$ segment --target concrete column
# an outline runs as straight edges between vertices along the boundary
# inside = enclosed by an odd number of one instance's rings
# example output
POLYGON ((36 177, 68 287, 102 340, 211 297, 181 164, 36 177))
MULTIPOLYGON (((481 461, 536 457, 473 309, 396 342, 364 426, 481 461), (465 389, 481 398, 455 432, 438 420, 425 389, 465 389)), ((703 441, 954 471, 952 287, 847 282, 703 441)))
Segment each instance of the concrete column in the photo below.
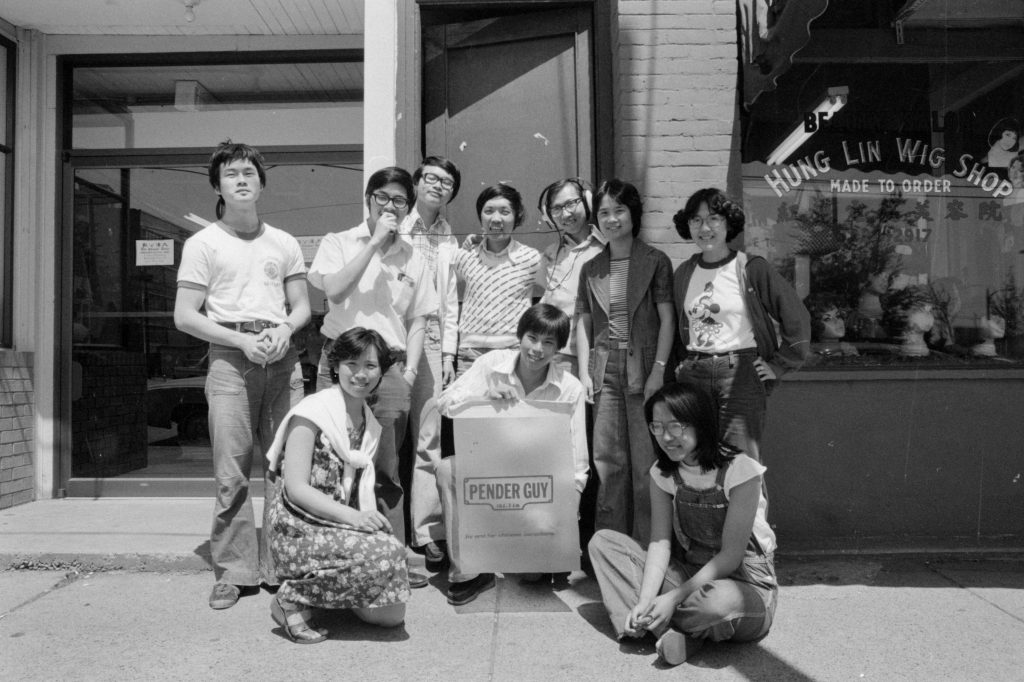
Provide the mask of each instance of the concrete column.
POLYGON ((55 413, 56 403, 55 367, 57 362, 57 331, 55 309, 57 299, 55 246, 59 244, 56 222, 56 175, 53 162, 56 157, 56 60, 45 53, 45 36, 34 30, 18 29, 15 153, 14 256, 14 350, 34 353, 33 382, 35 395, 32 463, 34 468, 35 499, 52 498, 59 477, 57 447, 59 423, 55 413))
POLYGON ((396 164, 396 124, 398 119, 397 100, 397 78, 399 59, 398 13, 400 0, 364 0, 364 160, 363 183, 364 188, 370 174, 381 168, 396 164))

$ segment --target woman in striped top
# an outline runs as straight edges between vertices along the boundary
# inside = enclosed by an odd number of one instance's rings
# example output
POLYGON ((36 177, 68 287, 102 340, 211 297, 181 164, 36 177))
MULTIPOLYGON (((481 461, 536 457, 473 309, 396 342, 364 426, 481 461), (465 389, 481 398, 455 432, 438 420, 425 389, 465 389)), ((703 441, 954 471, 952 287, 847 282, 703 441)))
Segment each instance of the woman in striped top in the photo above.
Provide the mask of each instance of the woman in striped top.
POLYGON ((480 220, 483 239, 467 249, 460 249, 453 258, 453 268, 465 288, 459 325, 458 376, 464 374, 478 357, 494 349, 519 347, 516 332, 519 319, 531 305, 533 286, 541 261, 540 252, 515 240, 511 234, 525 219, 525 209, 520 192, 508 185, 500 183, 483 190, 477 199, 476 208, 480 220))
POLYGON ((647 473, 656 458, 644 414, 644 400, 660 389, 673 340, 675 321, 670 260, 665 254, 636 238, 641 227, 642 203, 636 187, 620 180, 611 180, 603 184, 595 198, 597 222, 608 242, 604 251, 582 267, 577 298, 577 348, 583 384, 589 400, 594 402, 593 453, 599 484, 595 525, 598 530, 605 528, 623 532, 645 545, 650 535, 650 494, 647 473))

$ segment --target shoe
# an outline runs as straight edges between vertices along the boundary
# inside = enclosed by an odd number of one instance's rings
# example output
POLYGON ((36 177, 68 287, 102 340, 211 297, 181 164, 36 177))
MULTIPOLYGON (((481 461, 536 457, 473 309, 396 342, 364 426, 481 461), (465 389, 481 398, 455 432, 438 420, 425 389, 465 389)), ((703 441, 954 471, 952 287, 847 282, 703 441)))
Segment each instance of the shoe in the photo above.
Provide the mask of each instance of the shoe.
POLYGON ((217 582, 214 586, 209 598, 209 607, 216 610, 221 610, 229 608, 236 604, 240 596, 241 592, 239 587, 231 584, 217 582))
POLYGON ((659 656, 666 664, 673 666, 681 664, 698 651, 703 645, 704 640, 690 637, 676 630, 669 629, 657 640, 656 649, 659 656))
POLYGON ((326 629, 313 629, 309 624, 311 610, 307 608, 303 609, 290 605, 286 608, 276 595, 271 602, 271 614, 275 623, 282 627, 287 635, 293 642, 301 644, 314 644, 322 642, 327 639, 326 629))
POLYGON ((570 584, 569 580, 570 574, 569 572, 559 572, 551 574, 552 587, 553 591, 561 591, 569 588, 570 584))
POLYGON ((410 570, 408 572, 408 579, 410 588, 415 589, 422 588, 428 585, 428 577, 421 573, 410 570))
POLYGON ((457 606, 466 604, 474 600, 482 593, 494 587, 496 583, 494 574, 490 573, 484 573, 471 580, 457 583, 452 583, 449 587, 447 593, 447 600, 449 604, 457 606))
POLYGON ((431 542, 423 546, 426 570, 433 572, 439 572, 448 566, 448 560, 443 541, 431 542))

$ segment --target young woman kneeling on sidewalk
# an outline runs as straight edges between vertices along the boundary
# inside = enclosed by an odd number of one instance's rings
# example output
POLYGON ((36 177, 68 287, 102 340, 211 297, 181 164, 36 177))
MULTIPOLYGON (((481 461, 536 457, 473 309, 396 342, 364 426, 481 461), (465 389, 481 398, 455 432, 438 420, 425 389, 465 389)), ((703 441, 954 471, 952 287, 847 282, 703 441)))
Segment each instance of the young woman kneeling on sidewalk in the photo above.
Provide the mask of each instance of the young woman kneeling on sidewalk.
POLYGON ((768 634, 777 603, 777 584, 773 562, 775 537, 765 518, 766 500, 761 491, 764 466, 718 439, 718 411, 712 397, 700 386, 684 383, 664 386, 645 403, 645 415, 657 449, 657 461, 651 469, 651 540, 646 552, 635 540, 617 531, 599 530, 590 542, 589 551, 602 596, 618 639, 655 635, 659 656, 669 665, 678 665, 698 650, 705 640, 757 641, 768 634))
POLYGON ((406 602, 410 598, 405 549, 376 503, 374 460, 382 429, 365 402, 395 360, 383 338, 375 331, 357 327, 339 335, 331 344, 328 356, 333 385, 303 399, 284 419, 268 452, 269 470, 282 473, 276 484, 283 486, 269 510, 270 544, 281 583, 270 609, 273 618, 294 642, 308 644, 326 640, 326 631, 310 625, 311 608, 350 609, 363 621, 387 628, 403 624, 406 602))

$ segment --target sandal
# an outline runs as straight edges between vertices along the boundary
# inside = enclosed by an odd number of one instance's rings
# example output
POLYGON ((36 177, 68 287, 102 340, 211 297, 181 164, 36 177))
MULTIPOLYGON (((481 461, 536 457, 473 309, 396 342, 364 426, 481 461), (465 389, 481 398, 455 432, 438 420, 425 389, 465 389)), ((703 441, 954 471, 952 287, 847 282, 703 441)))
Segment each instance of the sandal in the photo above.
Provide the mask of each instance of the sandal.
POLYGON ((293 605, 285 606, 277 595, 271 601, 271 615, 276 624, 282 627, 287 635, 293 642, 301 644, 313 644, 322 642, 327 639, 327 631, 323 629, 315 629, 310 626, 311 610, 307 608, 301 610, 293 605))

